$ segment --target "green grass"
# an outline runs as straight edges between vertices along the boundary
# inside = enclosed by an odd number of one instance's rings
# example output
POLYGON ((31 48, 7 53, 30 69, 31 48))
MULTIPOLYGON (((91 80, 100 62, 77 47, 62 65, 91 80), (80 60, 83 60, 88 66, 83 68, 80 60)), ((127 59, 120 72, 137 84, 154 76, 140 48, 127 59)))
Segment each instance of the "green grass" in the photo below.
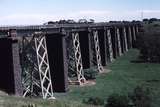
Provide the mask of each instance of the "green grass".
POLYGON ((82 102, 72 101, 59 99, 53 100, 45 100, 38 98, 37 99, 33 98, 24 98, 12 96, 0 96, 0 107, 31 107, 33 106, 28 106, 30 105, 34 105, 33 107, 95 107, 91 105, 87 105, 80 103, 82 102))
MULTIPOLYGON (((134 88, 139 85, 142 86, 150 88, 152 92, 153 103, 153 107, 159 107, 160 103, 160 64, 142 63, 133 63, 130 61, 136 60, 138 56, 138 51, 133 49, 121 57, 119 57, 116 61, 111 64, 104 68, 106 68, 111 70, 112 71, 107 74, 99 74, 96 80, 96 85, 90 86, 81 87, 77 86, 71 86, 69 92, 64 94, 55 93, 57 100, 53 101, 46 101, 39 99, 21 99, 23 98, 1 96, 0 99, 0 104, 2 99, 4 104, 6 105, 1 107, 22 107, 22 105, 28 104, 30 103, 37 104, 37 107, 89 107, 89 106, 90 105, 83 105, 82 102, 83 99, 91 97, 99 97, 103 99, 104 100, 106 100, 109 95, 113 93, 127 94, 133 91, 134 88)), ((94 106, 90 106, 91 107, 93 107, 94 106)))
POLYGON ((160 64, 142 63, 132 63, 131 61, 137 59, 138 55, 139 54, 137 50, 130 50, 128 53, 123 56, 119 58, 113 63, 108 65, 106 68, 111 70, 111 72, 107 74, 100 74, 97 78, 96 83, 97 84, 93 86, 81 87, 72 87, 68 93, 64 96, 60 97, 63 98, 71 100, 80 101, 81 101, 85 98, 91 97, 95 97, 97 96, 105 100, 106 100, 109 95, 113 93, 127 94, 134 91, 133 90, 137 85, 142 86, 150 88, 152 92, 153 100, 153 107, 159 107, 160 103, 160 64))

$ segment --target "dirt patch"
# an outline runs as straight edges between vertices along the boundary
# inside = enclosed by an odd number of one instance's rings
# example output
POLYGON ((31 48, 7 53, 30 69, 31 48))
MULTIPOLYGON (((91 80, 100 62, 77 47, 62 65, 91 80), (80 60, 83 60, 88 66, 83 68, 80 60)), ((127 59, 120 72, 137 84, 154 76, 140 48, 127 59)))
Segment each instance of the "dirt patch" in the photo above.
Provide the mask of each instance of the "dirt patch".
POLYGON ((103 68, 105 69, 101 72, 99 73, 102 74, 106 74, 112 71, 109 69, 103 68))
POLYGON ((87 86, 92 86, 96 84, 96 80, 88 80, 83 84, 81 85, 82 87, 87 86))
POLYGON ((2 91, 0 91, 0 96, 8 96, 8 94, 2 91))

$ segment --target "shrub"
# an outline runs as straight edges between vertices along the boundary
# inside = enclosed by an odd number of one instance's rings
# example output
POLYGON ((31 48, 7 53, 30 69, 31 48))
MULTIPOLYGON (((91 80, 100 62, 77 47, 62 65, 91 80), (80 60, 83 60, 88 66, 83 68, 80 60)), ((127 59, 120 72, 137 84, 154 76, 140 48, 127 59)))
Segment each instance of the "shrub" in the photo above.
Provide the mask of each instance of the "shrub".
POLYGON ((98 73, 97 69, 93 68, 89 68, 91 69, 85 69, 84 72, 84 76, 87 80, 90 79, 96 79, 96 77, 98 73))
POLYGON ((130 101, 128 97, 128 96, 116 94, 114 94, 116 93, 112 94, 108 97, 107 102, 105 105, 105 107, 129 107, 129 101, 130 101))
POLYGON ((156 27, 160 27, 160 25, 159 24, 155 24, 152 26, 156 27))
POLYGON ((98 97, 91 97, 86 99, 85 100, 84 98, 83 103, 87 104, 96 105, 103 105, 104 103, 103 99, 102 99, 98 97))
POLYGON ((23 107, 37 107, 37 105, 35 104, 30 104, 26 105, 21 106, 23 107))
POLYGON ((134 94, 130 95, 130 97, 134 106, 135 107, 151 107, 151 100, 150 91, 147 87, 146 89, 142 87, 139 87, 139 86, 135 88, 133 93, 134 94))
POLYGON ((137 45, 137 47, 140 51, 140 58, 145 61, 150 62, 160 62, 160 50, 159 52, 160 48, 160 41, 159 43, 160 39, 160 33, 153 33, 149 32, 151 33, 147 32, 147 34, 145 31, 144 33, 140 33, 138 36, 137 45))

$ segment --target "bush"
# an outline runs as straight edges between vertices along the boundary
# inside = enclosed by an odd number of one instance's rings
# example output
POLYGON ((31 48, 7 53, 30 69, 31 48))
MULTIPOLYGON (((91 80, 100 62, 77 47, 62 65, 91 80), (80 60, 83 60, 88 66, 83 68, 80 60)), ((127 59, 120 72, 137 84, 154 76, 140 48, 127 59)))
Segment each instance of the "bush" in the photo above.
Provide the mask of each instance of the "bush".
POLYGON ((147 88, 142 87, 138 86, 134 89, 133 93, 129 94, 128 96, 116 94, 117 93, 112 94, 108 97, 107 102, 105 105, 105 107, 151 107, 152 100, 150 94, 151 96, 151 93, 149 89, 147 88))
POLYGON ((86 99, 85 100, 84 98, 83 103, 87 104, 96 105, 103 105, 104 103, 103 99, 102 99, 98 97, 91 97, 86 99))
POLYGON ((107 105, 106 103, 105 107, 131 107, 129 105, 129 101, 130 101, 128 97, 128 96, 116 94, 112 94, 108 97, 107 101, 107 105))
POLYGON ((146 89, 142 87, 139 87, 139 86, 135 88, 134 91, 132 95, 130 95, 130 97, 134 106, 132 107, 151 107, 151 100, 150 91, 147 87, 146 89))
POLYGON ((145 33, 141 33, 138 35, 137 46, 137 47, 140 51, 140 58, 145 61, 148 62, 160 62, 160 50, 159 52, 160 48, 160 41, 159 43, 160 39, 160 33, 153 33, 149 32, 151 33, 147 32, 148 33, 143 32, 145 33))
POLYGON ((160 27, 160 25, 159 24, 155 24, 152 26, 156 27, 160 27))
POLYGON ((95 68, 91 68, 89 69, 85 69, 84 72, 84 76, 87 80, 92 79, 96 79, 96 77, 98 73, 97 69, 95 68))

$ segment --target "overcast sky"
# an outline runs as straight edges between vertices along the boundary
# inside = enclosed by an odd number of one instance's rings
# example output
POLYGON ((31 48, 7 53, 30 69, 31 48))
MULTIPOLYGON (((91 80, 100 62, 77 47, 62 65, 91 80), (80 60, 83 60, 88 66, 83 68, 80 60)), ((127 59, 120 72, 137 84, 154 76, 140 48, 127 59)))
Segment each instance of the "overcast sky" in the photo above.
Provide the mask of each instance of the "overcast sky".
POLYGON ((99 22, 113 20, 141 20, 142 13, 143 11, 143 18, 149 18, 153 17, 160 18, 160 0, 0 0, 0 25, 18 25, 41 24, 48 21, 53 20, 53 21, 63 19, 72 19, 76 20, 84 18, 87 19, 95 19, 95 21, 99 22))

